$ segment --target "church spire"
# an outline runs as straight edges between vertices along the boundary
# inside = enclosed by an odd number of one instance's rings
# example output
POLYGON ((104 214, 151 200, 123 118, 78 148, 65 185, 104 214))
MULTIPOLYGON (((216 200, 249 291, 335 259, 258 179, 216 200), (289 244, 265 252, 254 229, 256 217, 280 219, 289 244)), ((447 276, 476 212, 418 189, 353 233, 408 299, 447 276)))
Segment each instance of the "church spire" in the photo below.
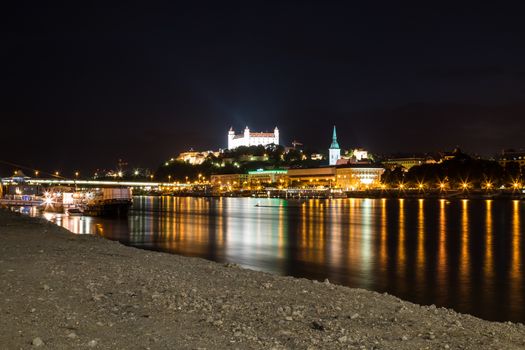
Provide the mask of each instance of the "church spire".
POLYGON ((332 143, 330 147, 330 149, 338 149, 340 148, 337 140, 336 127, 334 124, 333 132, 332 143))

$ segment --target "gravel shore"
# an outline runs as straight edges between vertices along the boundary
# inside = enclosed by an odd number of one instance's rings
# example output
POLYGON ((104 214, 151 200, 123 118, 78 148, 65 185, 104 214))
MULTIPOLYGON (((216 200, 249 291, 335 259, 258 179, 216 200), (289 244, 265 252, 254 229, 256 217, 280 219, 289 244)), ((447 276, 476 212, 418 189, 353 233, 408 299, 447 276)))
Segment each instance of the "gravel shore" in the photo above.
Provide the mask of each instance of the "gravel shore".
POLYGON ((105 349, 405 349, 525 349, 525 327, 521 324, 490 322, 442 308, 419 306, 388 295, 321 282, 272 275, 240 268, 233 264, 222 265, 204 260, 135 249, 99 237, 75 235, 42 219, 35 219, 0 210, 0 349, 59 349, 82 348, 105 349))

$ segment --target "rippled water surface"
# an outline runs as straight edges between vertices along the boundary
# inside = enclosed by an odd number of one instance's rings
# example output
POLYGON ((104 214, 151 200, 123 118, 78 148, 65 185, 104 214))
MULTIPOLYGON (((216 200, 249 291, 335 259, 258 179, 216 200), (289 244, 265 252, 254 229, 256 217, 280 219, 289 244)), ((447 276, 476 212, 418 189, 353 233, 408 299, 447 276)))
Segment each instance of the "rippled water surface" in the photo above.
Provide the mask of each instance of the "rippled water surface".
POLYGON ((128 219, 107 219, 46 214, 47 218, 78 234, 96 234, 133 246, 191 256, 196 256, 220 262, 234 262, 249 268, 280 274, 322 280, 326 278, 335 283, 393 294, 406 300, 422 304, 436 304, 491 320, 508 320, 525 322, 524 253, 525 201, 461 200, 340 199, 332 200, 289 201, 276 199, 222 198, 135 197, 133 209, 128 219))

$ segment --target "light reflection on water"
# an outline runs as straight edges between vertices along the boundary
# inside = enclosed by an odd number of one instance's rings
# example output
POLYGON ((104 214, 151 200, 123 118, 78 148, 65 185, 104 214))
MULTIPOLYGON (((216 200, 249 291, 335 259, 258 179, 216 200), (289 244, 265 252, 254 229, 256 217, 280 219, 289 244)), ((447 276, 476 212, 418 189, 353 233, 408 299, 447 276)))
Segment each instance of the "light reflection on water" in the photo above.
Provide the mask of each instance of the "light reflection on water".
POLYGON ((525 213, 525 202, 515 201, 472 200, 343 199, 329 200, 289 201, 276 199, 161 197, 135 197, 134 209, 127 220, 123 220, 44 214, 46 218, 78 234, 97 234, 129 245, 190 256, 197 256, 221 262, 236 262, 246 267, 275 273, 322 280, 326 278, 335 283, 389 293, 417 303, 444 306, 492 320, 508 320, 525 322, 523 267, 523 217, 525 213))

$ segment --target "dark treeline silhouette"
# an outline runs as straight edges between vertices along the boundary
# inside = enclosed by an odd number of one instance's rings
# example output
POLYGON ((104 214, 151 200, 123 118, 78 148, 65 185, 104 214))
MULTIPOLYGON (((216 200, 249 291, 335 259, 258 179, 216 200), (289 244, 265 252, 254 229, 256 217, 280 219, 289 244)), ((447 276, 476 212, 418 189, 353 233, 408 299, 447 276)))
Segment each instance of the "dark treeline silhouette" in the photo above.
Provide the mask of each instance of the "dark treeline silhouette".
POLYGON ((521 168, 518 163, 510 162, 504 167, 496 161, 476 159, 462 153, 457 153, 452 159, 446 160, 439 163, 429 164, 424 164, 412 167, 406 172, 400 168, 385 171, 382 178, 382 182, 389 186, 394 187, 404 184, 408 187, 417 187, 421 185, 431 188, 438 188, 440 184, 446 185, 448 189, 459 188, 466 186, 469 188, 498 188, 502 186, 508 187, 523 182, 525 171, 525 167, 521 168))

